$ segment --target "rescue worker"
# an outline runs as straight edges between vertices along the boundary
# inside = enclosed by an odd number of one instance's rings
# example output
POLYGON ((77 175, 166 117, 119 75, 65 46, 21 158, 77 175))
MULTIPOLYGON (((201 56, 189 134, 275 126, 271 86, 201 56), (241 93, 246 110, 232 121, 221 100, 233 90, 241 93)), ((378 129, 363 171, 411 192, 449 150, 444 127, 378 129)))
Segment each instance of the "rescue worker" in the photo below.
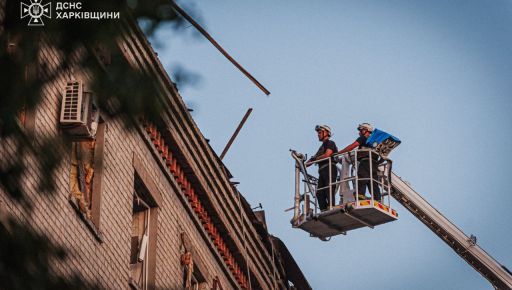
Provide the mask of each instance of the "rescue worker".
MULTIPOLYGON (((371 195, 371 182, 370 178, 372 177, 373 181, 373 194, 374 200, 381 201, 381 193, 379 185, 375 180, 377 180, 378 162, 379 157, 378 154, 371 152, 369 157, 369 152, 362 151, 357 153, 358 169, 358 190, 357 194, 359 199, 366 199, 365 192, 367 187, 371 195), (371 175, 370 172, 370 156, 372 161, 371 167, 371 175)), ((363 123, 358 125, 357 129, 359 132, 359 136, 355 141, 338 152, 340 154, 350 152, 356 148, 360 149, 365 148, 370 149, 371 145, 367 145, 367 140, 373 131, 373 126, 368 123, 363 123)))
MULTIPOLYGON (((331 185, 331 191, 328 185, 336 182, 337 176, 337 170, 336 163, 327 159, 326 159, 317 163, 319 175, 316 194, 320 210, 324 211, 328 209, 331 201, 333 206, 335 203, 335 196, 336 184, 331 185), (330 191, 332 195, 328 195, 330 191)), ((330 140, 331 130, 329 126, 325 125, 318 125, 314 128, 318 135, 318 139, 322 144, 315 155, 306 162, 306 166, 312 165, 314 161, 330 157, 338 151, 338 150, 334 141, 330 140)))

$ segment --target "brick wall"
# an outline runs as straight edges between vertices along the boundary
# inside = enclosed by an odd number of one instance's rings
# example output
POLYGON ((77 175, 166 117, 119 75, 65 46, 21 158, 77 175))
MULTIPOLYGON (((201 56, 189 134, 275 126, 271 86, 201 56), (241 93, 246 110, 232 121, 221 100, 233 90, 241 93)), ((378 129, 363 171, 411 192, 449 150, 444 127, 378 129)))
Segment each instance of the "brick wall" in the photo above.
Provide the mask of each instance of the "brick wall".
MULTIPOLYGON (((215 227, 221 232, 226 251, 220 251, 201 219, 194 210, 184 194, 182 185, 166 168, 157 149, 143 130, 128 132, 123 129, 123 124, 117 120, 105 120, 104 148, 100 215, 98 228, 101 235, 100 239, 70 203, 68 199, 70 191, 71 144, 56 149, 64 155, 64 161, 55 174, 56 192, 51 196, 38 192, 36 184, 40 178, 34 157, 27 157, 28 172, 24 185, 36 208, 30 215, 14 203, 0 190, 1 205, 9 212, 30 223, 53 240, 70 250, 71 256, 65 263, 56 265, 58 270, 69 274, 78 272, 86 278, 99 283, 108 289, 127 289, 130 276, 129 265, 131 238, 132 202, 135 176, 134 159, 161 198, 158 207, 155 284, 157 288, 172 289, 182 289, 183 269, 180 259, 183 252, 182 239, 184 233, 189 241, 194 261, 205 277, 209 290, 213 285, 213 279, 218 280, 223 289, 239 289, 243 283, 237 282, 237 272, 250 277, 253 289, 285 289, 287 284, 279 272, 275 274, 271 254, 252 224, 249 212, 242 210, 237 190, 232 186, 220 160, 209 146, 189 114, 185 105, 146 40, 133 24, 125 21, 122 27, 126 37, 120 43, 120 47, 129 62, 155 76, 155 80, 160 86, 167 108, 162 120, 165 124, 163 130, 174 154, 179 155, 179 161, 215 227), (231 261, 239 268, 233 269, 231 261), (232 256, 227 260, 226 253, 232 256)), ((72 78, 88 80, 88 72, 76 67, 62 73, 54 82, 44 85, 42 102, 35 113, 34 128, 35 142, 61 134, 59 122, 62 93, 67 81, 72 78)), ((49 44, 41 50, 38 70, 41 75, 56 68, 62 59, 56 51, 49 44)), ((10 154, 16 154, 16 146, 8 140, 3 140, 0 148, 7 160, 10 154)), ((0 21, 2 16, 1 4, 6 0, 0 0, 0 21)))
MULTIPOLYGON (((152 149, 138 132, 126 132, 119 121, 106 121, 100 218, 99 229, 102 235, 102 242, 98 241, 93 234, 68 201, 71 143, 64 150, 64 161, 55 174, 56 192, 51 196, 37 191, 37 182, 40 177, 34 157, 27 158, 28 172, 25 184, 28 193, 35 206, 34 211, 29 215, 10 201, 4 193, 0 193, 0 199, 7 210, 22 219, 30 222, 36 228, 69 250, 71 255, 67 262, 56 266, 59 271, 70 274, 75 272, 110 289, 127 289, 130 273, 129 267, 133 187, 135 170, 133 164, 134 155, 139 158, 162 197, 162 202, 159 207, 156 258, 156 287, 168 289, 181 289, 183 281, 183 270, 179 260, 182 252, 180 236, 184 232, 189 238, 194 250, 194 259, 200 262, 205 275, 211 279, 207 282, 211 288, 214 277, 218 277, 224 289, 234 289, 233 283, 229 281, 224 270, 199 232, 198 225, 191 220, 191 215, 177 196, 177 184, 172 185, 164 175, 155 158, 152 149)), ((85 78, 85 74, 79 70, 66 72, 54 82, 44 87, 42 101, 35 114, 35 142, 43 138, 63 134, 59 128, 59 117, 62 92, 69 77, 85 78)), ((48 64, 50 68, 59 63, 59 56, 50 47, 41 51, 41 61, 48 64)), ((15 154, 17 148, 6 140, 2 140, 2 147, 7 151, 15 154)))

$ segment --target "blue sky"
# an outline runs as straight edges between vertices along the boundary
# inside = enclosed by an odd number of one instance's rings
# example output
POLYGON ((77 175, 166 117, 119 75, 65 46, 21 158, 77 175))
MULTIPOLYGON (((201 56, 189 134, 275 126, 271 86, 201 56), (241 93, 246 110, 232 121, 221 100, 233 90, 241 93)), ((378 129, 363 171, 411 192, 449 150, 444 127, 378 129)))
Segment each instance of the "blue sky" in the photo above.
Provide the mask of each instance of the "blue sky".
POLYGON ((290 228, 291 213, 283 211, 293 204, 293 162, 287 150, 291 148, 311 154, 319 147, 314 128, 315 124, 329 124, 334 132, 333 138, 341 148, 356 139, 357 123, 368 122, 399 137, 404 142, 392 154, 395 172, 411 183, 419 193, 468 235, 476 234, 480 246, 508 268, 512 268, 512 229, 510 225, 512 200, 512 179, 510 175, 512 132, 512 1, 197 1, 181 5, 186 9, 194 9, 199 21, 224 48, 273 93, 268 98, 190 27, 181 35, 166 27, 160 30, 153 41, 164 65, 169 72, 178 64, 200 75, 202 80, 195 86, 184 87, 180 92, 186 103, 194 109, 193 118, 219 155, 247 109, 252 106, 254 111, 224 160, 248 201, 254 206, 261 202, 266 212, 269 230, 285 242, 314 289, 492 289, 489 283, 461 259, 425 226, 396 202, 392 203, 400 215, 400 220, 372 229, 361 229, 325 242, 308 237, 308 233, 290 228))

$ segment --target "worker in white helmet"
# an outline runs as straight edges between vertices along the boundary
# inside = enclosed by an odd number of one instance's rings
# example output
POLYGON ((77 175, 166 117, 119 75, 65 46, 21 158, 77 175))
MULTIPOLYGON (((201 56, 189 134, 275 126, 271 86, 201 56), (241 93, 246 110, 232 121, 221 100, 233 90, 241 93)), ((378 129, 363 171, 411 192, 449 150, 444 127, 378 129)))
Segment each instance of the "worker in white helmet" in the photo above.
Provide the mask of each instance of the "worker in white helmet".
MULTIPOLYGON (((379 156, 374 153, 368 154, 368 152, 360 152, 357 154, 358 168, 358 190, 357 194, 359 199, 366 199, 365 192, 367 187, 370 192, 371 184, 369 178, 373 176, 373 196, 375 200, 380 201, 381 199, 381 193, 379 185, 376 181, 377 177, 378 162, 379 156), (372 170, 370 175, 370 156, 372 160, 372 170)), ((371 148, 371 146, 367 144, 367 140, 373 131, 373 126, 368 123, 363 123, 358 125, 357 129, 359 132, 359 137, 355 141, 338 152, 340 154, 346 153, 358 148, 358 149, 367 148, 371 148)))
POLYGON ((317 187, 319 189, 316 193, 319 207, 321 211, 327 210, 330 204, 335 205, 335 192, 336 186, 332 185, 330 190, 328 185, 336 182, 337 174, 336 162, 329 162, 329 159, 325 159, 330 157, 338 151, 337 147, 334 141, 330 140, 331 134, 331 130, 329 126, 325 125, 318 125, 314 128, 318 135, 318 139, 322 144, 315 155, 306 162, 306 166, 312 165, 314 161, 324 159, 324 160, 317 163, 319 175, 317 187), (329 191, 332 194, 329 196, 329 191))

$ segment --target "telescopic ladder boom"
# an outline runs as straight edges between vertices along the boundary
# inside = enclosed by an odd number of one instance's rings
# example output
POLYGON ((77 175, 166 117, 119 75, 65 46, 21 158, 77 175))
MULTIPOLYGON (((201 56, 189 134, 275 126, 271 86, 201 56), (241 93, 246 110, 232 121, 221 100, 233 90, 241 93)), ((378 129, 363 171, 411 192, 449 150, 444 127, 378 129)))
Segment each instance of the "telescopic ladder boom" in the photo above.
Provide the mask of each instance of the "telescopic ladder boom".
POLYGON ((496 289, 512 289, 512 275, 492 257, 476 244, 476 240, 472 238, 468 238, 465 234, 424 199, 418 193, 413 190, 411 186, 404 181, 393 172, 391 176, 392 189, 391 195, 406 208, 417 218, 433 231, 436 235, 442 239, 462 258, 489 281, 496 289))

